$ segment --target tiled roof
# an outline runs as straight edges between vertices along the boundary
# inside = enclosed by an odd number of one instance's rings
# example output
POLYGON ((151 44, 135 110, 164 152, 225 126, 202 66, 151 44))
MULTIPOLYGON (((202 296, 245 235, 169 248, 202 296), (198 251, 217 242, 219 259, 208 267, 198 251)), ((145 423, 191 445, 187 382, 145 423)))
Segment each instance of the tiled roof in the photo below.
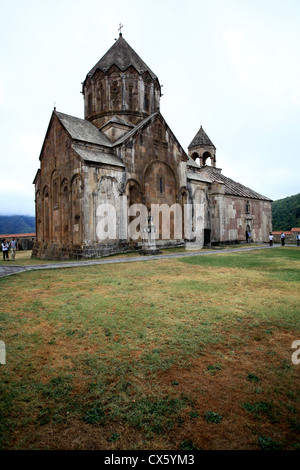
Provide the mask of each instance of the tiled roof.
POLYGON ((272 234, 275 235, 281 235, 282 233, 282 232, 286 235, 290 235, 294 233, 291 231, 272 231, 272 234))
POLYGON ((157 77, 152 71, 120 34, 119 38, 113 45, 89 72, 88 75, 91 78, 98 69, 105 73, 112 67, 110 66, 116 65, 119 69, 123 71, 127 70, 131 66, 133 66, 139 74, 143 73, 147 70, 152 78, 152 79, 156 79, 157 77))
POLYGON ((92 162, 97 163, 107 164, 108 165, 121 167, 125 167, 121 159, 115 155, 111 153, 106 153, 97 148, 91 149, 85 148, 78 145, 73 145, 73 147, 76 152, 83 160, 92 162))
POLYGON ((201 126, 199 130, 192 141, 188 147, 188 149, 189 149, 200 146, 207 146, 215 148, 214 144, 211 141, 201 126))
MULTIPOLYGON (((110 160, 113 165, 113 161, 118 166, 123 166, 123 164, 118 157, 111 153, 111 149, 115 148, 129 139, 139 130, 148 124, 152 120, 154 120, 158 115, 163 121, 164 119, 159 111, 156 112, 149 116, 148 116, 141 121, 117 140, 118 141, 112 143, 109 139, 90 122, 84 119, 77 118, 60 112, 54 111, 55 114, 73 139, 79 143, 95 144, 110 150, 110 160)), ((107 159, 104 163, 108 163, 108 155, 106 152, 98 151, 97 149, 90 151, 79 146, 82 158, 89 161, 100 161, 102 159, 107 159)), ((194 163, 192 159, 190 159, 190 164, 194 164, 197 168, 199 166, 194 163)), ((120 122, 124 120, 116 119, 116 121, 120 122)), ((188 160, 188 157, 183 150, 183 152, 188 160)), ((172 134, 176 141, 176 137, 172 134)), ((164 124, 168 127, 167 123, 164 124)), ((171 133, 173 132, 169 129, 171 133)))
POLYGON ((225 186, 225 194, 228 194, 252 199, 256 199, 270 201, 272 200, 268 198, 239 183, 234 181, 231 179, 225 176, 218 170, 214 168, 209 166, 205 166, 202 171, 213 181, 223 183, 225 186))
POLYGON ((80 141, 111 147, 111 143, 109 139, 102 133, 89 121, 72 116, 56 111, 54 112, 73 139, 80 141))
POLYGON ((300 228, 299 227, 297 228, 292 228, 291 231, 294 232, 300 232, 300 228))
POLYGON ((20 233, 18 234, 6 234, 0 235, 0 238, 14 238, 12 237, 18 238, 31 237, 31 238, 36 236, 36 233, 20 233))

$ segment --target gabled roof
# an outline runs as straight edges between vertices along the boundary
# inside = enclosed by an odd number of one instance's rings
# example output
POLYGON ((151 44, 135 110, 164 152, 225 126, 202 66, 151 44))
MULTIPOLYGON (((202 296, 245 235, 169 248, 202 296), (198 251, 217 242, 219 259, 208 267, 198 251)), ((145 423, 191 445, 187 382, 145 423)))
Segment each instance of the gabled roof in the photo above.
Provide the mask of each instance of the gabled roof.
POLYGON ((215 148, 214 144, 211 141, 203 129, 201 124, 201 126, 199 130, 192 141, 188 147, 188 149, 200 146, 202 147, 207 146, 215 148))
MULTIPOLYGON (((115 155, 113 153, 112 149, 115 148, 129 140, 141 129, 146 126, 152 121, 152 122, 158 117, 162 120, 168 131, 180 149, 187 161, 191 160, 183 149, 173 133, 162 116, 159 111, 147 117, 127 132, 115 142, 113 143, 99 130, 89 121, 62 113, 55 110, 54 109, 47 133, 49 132, 53 116, 57 116, 65 130, 69 133, 70 137, 74 140, 74 144, 79 143, 90 144, 100 146, 103 148, 101 149, 94 148, 94 149, 73 145, 74 149, 80 157, 87 161, 110 164, 117 166, 124 166, 121 159, 115 155)), ((131 125, 130 123, 117 117, 115 122, 131 125)), ((42 149, 40 157, 41 158, 43 149, 42 149)), ((45 140, 43 146, 45 145, 45 140)))
POLYGON ((121 33, 118 39, 113 45, 97 63, 90 71, 87 76, 92 77, 98 69, 105 73, 112 67, 110 66, 116 65, 119 69, 123 71, 127 70, 132 65, 140 75, 141 74, 147 71, 150 75, 153 80, 157 79, 157 77, 147 65, 132 48, 125 40, 121 33))
POLYGON ((239 183, 234 181, 231 179, 223 175, 219 170, 209 166, 203 167, 203 171, 211 180, 211 182, 222 182, 225 186, 225 194, 237 196, 252 199, 256 199, 268 201, 272 200, 268 198, 239 183))
POLYGON ((122 136, 115 142, 112 144, 115 146, 117 146, 121 144, 132 137, 135 133, 149 122, 157 115, 160 114, 157 112, 145 118, 130 130, 122 136))
POLYGON ((64 127, 73 139, 76 140, 99 145, 111 147, 111 143, 109 139, 102 133, 89 121, 58 112, 54 110, 54 113, 58 118, 64 127))
POLYGON ((73 148, 78 155, 85 161, 96 163, 106 164, 107 165, 121 167, 125 167, 121 159, 117 156, 111 153, 107 153, 102 150, 95 148, 86 148, 79 145, 73 144, 73 148))
POLYGON ((135 126, 135 125, 125 119, 120 117, 116 115, 113 116, 113 117, 100 128, 100 130, 107 126, 107 125, 112 123, 113 124, 119 124, 123 126, 129 127, 130 128, 134 128, 135 126))
POLYGON ((139 123, 131 130, 118 139, 117 141, 112 144, 115 147, 125 142, 134 136, 136 132, 137 132, 144 127, 145 127, 152 121, 153 123, 155 119, 158 118, 162 121, 164 126, 167 128, 168 132, 172 137, 181 151, 182 155, 185 155, 186 161, 190 160, 188 156, 177 139, 168 125, 160 112, 161 111, 158 111, 152 114, 153 115, 148 116, 139 123))

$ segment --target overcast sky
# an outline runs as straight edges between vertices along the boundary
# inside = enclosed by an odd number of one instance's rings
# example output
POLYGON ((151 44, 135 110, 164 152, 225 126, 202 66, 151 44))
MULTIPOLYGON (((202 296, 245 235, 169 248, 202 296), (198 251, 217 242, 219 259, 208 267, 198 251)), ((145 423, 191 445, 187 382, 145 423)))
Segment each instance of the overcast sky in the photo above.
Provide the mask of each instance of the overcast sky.
POLYGON ((162 87, 161 113, 186 152, 201 124, 217 149, 217 165, 225 175, 274 200, 300 193, 300 161, 299 148, 300 124, 300 0, 84 0, 0 0, 0 59, 0 145, 1 165, 0 178, 1 214, 34 215, 34 187, 32 183, 39 166, 39 155, 54 106, 61 112, 83 118, 83 101, 81 84, 90 70, 114 43, 121 21, 123 37, 159 78, 162 87))

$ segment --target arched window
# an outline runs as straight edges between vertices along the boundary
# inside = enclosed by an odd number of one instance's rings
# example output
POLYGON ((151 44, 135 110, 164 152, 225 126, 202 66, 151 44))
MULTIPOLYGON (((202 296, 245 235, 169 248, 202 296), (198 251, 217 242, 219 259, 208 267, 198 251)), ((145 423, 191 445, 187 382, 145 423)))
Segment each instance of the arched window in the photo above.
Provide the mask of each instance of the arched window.
POLYGON ((59 192, 58 183, 58 179, 56 178, 54 178, 52 184, 52 196, 53 208, 54 210, 58 209, 59 192))
POLYGON ((165 191, 165 179, 163 174, 161 173, 160 172, 157 176, 157 194, 158 196, 163 194, 165 191))
POLYGON ((129 86, 129 109, 132 110, 133 106, 133 86, 131 83, 129 86))
POLYGON ((206 164, 207 159, 212 159, 211 153, 207 151, 205 152, 204 152, 202 157, 203 159, 203 165, 207 165, 206 164))
POLYGON ((150 94, 146 93, 144 95, 144 109, 147 113, 149 110, 149 95, 150 94))
POLYGON ((200 158, 198 153, 196 152, 194 152, 191 156, 191 157, 195 162, 196 163, 200 166, 201 166, 200 158))

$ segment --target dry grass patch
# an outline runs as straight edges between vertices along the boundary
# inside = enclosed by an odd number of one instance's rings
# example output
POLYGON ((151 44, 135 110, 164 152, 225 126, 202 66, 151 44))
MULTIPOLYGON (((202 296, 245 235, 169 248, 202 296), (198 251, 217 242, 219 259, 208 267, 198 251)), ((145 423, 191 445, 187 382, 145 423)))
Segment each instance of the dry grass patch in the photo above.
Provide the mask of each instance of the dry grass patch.
POLYGON ((0 280, 0 287, 4 292, 9 288, 10 296, 2 296, 1 316, 1 335, 7 346, 7 365, 0 369, 2 376, 2 449, 182 449, 187 448, 218 449, 297 448, 299 437, 299 369, 291 363, 291 344, 299 335, 299 251, 287 248, 256 253, 192 257, 185 260, 164 260, 118 265, 101 265, 55 271, 27 272, 14 277, 0 280))

